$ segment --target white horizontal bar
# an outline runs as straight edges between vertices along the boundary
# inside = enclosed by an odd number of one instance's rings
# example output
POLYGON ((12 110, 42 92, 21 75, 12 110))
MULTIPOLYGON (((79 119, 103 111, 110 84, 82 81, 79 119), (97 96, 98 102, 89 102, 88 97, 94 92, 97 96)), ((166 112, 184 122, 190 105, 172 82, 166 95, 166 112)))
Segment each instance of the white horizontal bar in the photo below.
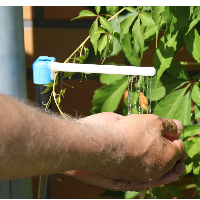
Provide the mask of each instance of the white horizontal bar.
POLYGON ((52 62, 50 68, 52 72, 62 71, 69 72, 74 72, 93 73, 112 74, 134 75, 153 76, 156 74, 156 71, 154 67, 145 67, 127 66, 108 65, 84 64, 68 63, 64 63, 52 62))

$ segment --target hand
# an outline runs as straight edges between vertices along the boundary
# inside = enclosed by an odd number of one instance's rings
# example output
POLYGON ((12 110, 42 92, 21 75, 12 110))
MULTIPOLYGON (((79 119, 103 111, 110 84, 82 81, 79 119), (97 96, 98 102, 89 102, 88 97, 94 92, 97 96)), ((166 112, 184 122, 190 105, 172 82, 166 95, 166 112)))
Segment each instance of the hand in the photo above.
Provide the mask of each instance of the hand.
POLYGON ((96 169, 92 171, 76 170, 65 172, 65 174, 70 175, 80 180, 89 184, 111 190, 118 190, 122 191, 133 190, 137 191, 145 188, 154 187, 174 181, 178 179, 180 175, 184 172, 185 168, 181 162, 186 158, 187 154, 184 154, 184 147, 183 142, 177 139, 178 135, 182 132, 182 127, 181 123, 177 121, 173 122, 166 119, 162 119, 154 115, 131 115, 126 117, 112 113, 102 113, 97 115, 89 116, 78 121, 82 123, 100 125, 102 124, 110 126, 111 130, 115 132, 119 149, 120 150, 111 154, 107 154, 108 161, 102 166, 103 161, 95 161, 96 169), (178 125, 179 131, 176 130, 176 122, 178 125), (165 139, 165 137, 171 140, 171 141, 165 139))

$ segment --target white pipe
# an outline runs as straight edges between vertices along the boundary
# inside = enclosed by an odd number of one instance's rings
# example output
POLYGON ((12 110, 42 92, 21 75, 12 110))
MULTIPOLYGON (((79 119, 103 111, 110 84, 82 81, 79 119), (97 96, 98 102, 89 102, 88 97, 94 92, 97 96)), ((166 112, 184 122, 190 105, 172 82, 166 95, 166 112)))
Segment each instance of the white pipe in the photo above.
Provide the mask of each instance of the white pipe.
POLYGON ((135 75, 152 76, 154 76, 156 72, 156 71, 154 67, 145 67, 127 66, 108 65, 84 64, 70 63, 65 63, 51 62, 50 68, 51 72, 51 77, 53 80, 54 73, 58 71, 73 72, 93 73, 112 74, 135 75))

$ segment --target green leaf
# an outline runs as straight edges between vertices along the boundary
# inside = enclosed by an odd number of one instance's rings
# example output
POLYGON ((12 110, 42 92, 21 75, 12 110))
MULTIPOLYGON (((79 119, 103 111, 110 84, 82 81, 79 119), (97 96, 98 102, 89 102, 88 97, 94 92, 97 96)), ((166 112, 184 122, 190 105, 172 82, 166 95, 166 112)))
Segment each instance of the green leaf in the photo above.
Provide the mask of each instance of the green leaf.
POLYGON ((199 85, 199 82, 195 82, 192 89, 192 99, 198 106, 200 103, 200 89, 198 85, 199 85))
POLYGON ((160 25, 158 24, 160 23, 162 18, 162 14, 165 10, 165 6, 152 6, 152 17, 156 25, 160 25))
POLYGON ((192 54, 193 58, 199 63, 200 63, 200 35, 199 35, 197 30, 193 28, 184 38, 184 39, 186 46, 187 49, 190 54, 192 54))
POLYGON ((100 16, 100 18, 99 19, 101 24, 103 28, 107 30, 111 33, 113 32, 113 28, 111 22, 104 18, 100 16))
POLYGON ((112 15, 119 10, 119 6, 106 6, 106 10, 108 14, 112 15))
POLYGON ((88 10, 82 10, 79 14, 79 16, 72 19, 71 20, 71 21, 79 18, 86 17, 92 17, 97 15, 92 12, 88 10))
POLYGON ((188 72, 185 67, 185 66, 182 65, 179 61, 172 59, 172 61, 170 67, 167 69, 165 70, 174 77, 177 77, 175 78, 180 79, 189 80, 189 76, 188 72))
POLYGON ((90 40, 92 44, 94 49, 95 55, 97 55, 98 44, 98 40, 100 36, 100 33, 96 32, 98 33, 94 33, 90 36, 90 40))
POLYGON ((196 184, 198 189, 200 186, 200 158, 198 155, 197 158, 194 163, 193 170, 193 175, 194 181, 196 184))
POLYGON ((133 26, 132 31, 133 37, 135 41, 138 45, 140 49, 141 57, 142 59, 143 55, 144 41, 144 34, 140 24, 140 19, 138 18, 135 22, 133 26))
POLYGON ((190 91, 186 93, 180 101, 177 107, 174 115, 173 116, 174 119, 177 119, 182 122, 183 125, 190 125, 191 123, 191 96, 190 91))
POLYGON ((183 132, 181 134, 181 139, 183 140, 184 138, 188 139, 186 138, 197 135, 199 132, 200 134, 200 125, 197 124, 193 124, 193 125, 184 126, 183 132))
POLYGON ((189 28, 186 34, 184 35, 187 35, 190 30, 200 21, 200 17, 199 17, 195 19, 190 23, 189 28))
POLYGON ((131 6, 125 6, 126 10, 128 10, 130 12, 137 13, 137 11, 131 6))
MULTIPOLYGON (((179 30, 189 21, 190 17, 190 7, 188 6, 173 6, 172 12, 174 16, 175 19, 176 17, 176 24, 172 25, 177 28, 175 29, 178 30, 179 30)), ((170 5, 170 11, 172 7, 170 5)))
POLYGON ((95 6, 96 13, 99 14, 101 9, 101 6, 95 6))
POLYGON ((146 26, 155 26, 155 24, 152 18, 152 15, 146 12, 141 12, 140 15, 142 23, 146 26))
POLYGON ((197 18, 200 17, 200 6, 197 6, 194 11, 193 15, 197 17, 197 18))
POLYGON ((92 34, 98 30, 98 19, 96 19, 93 23, 89 31, 89 35, 91 36, 92 34))
POLYGON ((190 141, 186 140, 184 143, 185 147, 185 150, 190 158, 192 158, 198 154, 199 152, 199 145, 193 141, 191 139, 190 141))
POLYGON ((129 29, 137 15, 133 15, 126 17, 120 24, 121 31, 121 35, 125 34, 129 32, 129 29))
POLYGON ((63 74, 62 78, 66 78, 69 77, 69 79, 70 79, 72 75, 76 73, 77 72, 63 72, 63 74))
POLYGON ((138 195, 139 195, 139 192, 132 191, 128 191, 125 193, 125 197, 123 198, 128 199, 132 199, 138 195))
POLYGON ((156 33, 156 46, 157 48, 157 43, 159 30, 162 18, 162 15, 165 10, 165 6, 153 6, 152 9, 152 19, 153 19, 155 24, 157 28, 156 33))
POLYGON ((117 81, 123 78, 124 78, 125 75, 117 74, 101 74, 100 77, 100 81, 103 85, 104 84, 108 85, 117 81))
POLYGON ((45 88, 44 92, 40 93, 43 94, 44 94, 50 91, 50 89, 51 91, 53 87, 53 83, 50 83, 43 85, 46 86, 46 90, 45 88))
MULTIPOLYGON (((173 92, 168 95, 157 104, 154 110, 154 114, 159 116, 163 118, 173 119, 176 109, 178 106, 183 97, 186 90, 186 88, 184 88, 173 92)), ((186 108, 182 107, 181 109, 182 111, 186 108)))
POLYGON ((93 102, 94 106, 98 106, 100 108, 101 106, 100 112, 114 112, 117 108, 122 97, 127 87, 127 78, 122 78, 124 79, 119 80, 114 83, 107 86, 104 86, 98 89, 94 92, 93 102))
POLYGON ((113 49, 111 54, 109 55, 112 56, 117 56, 122 49, 121 43, 120 40, 120 36, 118 32, 116 32, 111 36, 114 36, 110 39, 113 41, 113 49))
POLYGON ((107 43, 107 35, 104 35, 99 41, 98 45, 98 49, 101 55, 103 49, 106 47, 107 43))
MULTIPOLYGON (((157 101, 164 97, 164 96, 168 94, 174 90, 182 86, 185 82, 184 82, 173 77, 169 75, 162 75, 159 81, 157 83, 157 87, 156 84, 156 77, 153 77, 152 79, 151 96, 151 100, 153 101, 157 101)), ((149 97, 147 98, 150 98, 150 94, 149 92, 149 97)))
POLYGON ((196 119, 200 118, 200 107, 197 105, 195 105, 194 108, 194 113, 195 119, 196 119))
POLYGON ((150 25, 152 26, 146 26, 144 34, 145 38, 145 40, 147 40, 151 37, 156 37, 154 35, 156 34, 157 28, 155 25, 150 25))
POLYGON ((186 198, 184 196, 178 188, 174 186, 165 186, 164 189, 170 194, 177 197, 184 198, 186 198))
POLYGON ((94 49, 95 55, 97 55, 98 44, 98 40, 101 34, 101 33, 98 28, 98 19, 96 19, 93 23, 91 27, 89 32, 90 38, 90 40, 92 44, 94 49))
POLYGON ((131 45, 132 42, 131 41, 132 38, 130 33, 126 33, 128 34, 125 34, 122 40, 122 45, 123 51, 127 59, 131 64, 131 65, 140 66, 141 59, 138 57, 138 53, 135 48, 136 45, 134 43, 134 46, 131 45))
POLYGON ((158 81, 162 75, 165 70, 170 67, 172 61, 174 56, 177 44, 177 33, 171 37, 167 43, 166 45, 164 41, 164 35, 161 39, 159 43, 159 47, 156 51, 154 57, 154 66, 157 70, 157 75, 156 73, 157 81, 158 81))

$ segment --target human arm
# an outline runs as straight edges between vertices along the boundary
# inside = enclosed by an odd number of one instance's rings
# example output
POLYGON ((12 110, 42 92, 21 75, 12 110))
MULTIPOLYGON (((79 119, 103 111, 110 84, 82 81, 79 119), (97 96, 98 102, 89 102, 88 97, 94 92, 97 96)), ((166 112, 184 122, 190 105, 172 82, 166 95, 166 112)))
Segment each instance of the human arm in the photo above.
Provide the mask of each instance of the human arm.
MULTIPOLYGON (((141 181, 146 181, 144 177, 138 178, 135 174, 131 174, 132 166, 137 173, 142 172, 145 176, 144 170, 149 169, 152 177, 152 181, 158 180, 166 173, 172 169, 176 162, 183 154, 184 149, 182 141, 176 140, 177 144, 172 142, 168 143, 166 139, 163 140, 162 135, 163 124, 157 116, 150 115, 140 122, 138 116, 133 124, 134 116, 126 117, 111 124, 101 125, 94 125, 86 123, 80 123, 80 121, 70 121, 57 118, 46 115, 3 95, 0 95, 0 135, 1 139, 0 144, 0 157, 1 161, 0 168, 0 180, 19 178, 44 174, 61 173, 72 170, 85 170, 96 173, 108 178, 108 180, 113 180, 120 179, 125 181, 138 183, 141 181), (151 150, 154 139, 159 139, 158 147, 161 148, 162 156, 156 154, 150 156, 156 158, 155 169, 149 166, 148 161, 152 164, 152 160, 144 160, 146 168, 139 169, 141 162, 137 159, 142 156, 143 149, 138 147, 136 152, 136 145, 140 143, 142 148, 146 142, 147 149, 151 150), (145 130, 145 126, 152 133, 152 121, 158 121, 158 125, 151 143, 147 142, 151 135, 145 130), (167 153, 174 153, 170 157, 170 163, 167 153), (166 160, 163 165, 161 162, 164 156, 166 160), (142 130, 134 130, 134 127, 137 127, 142 130), (167 149, 163 148, 164 143, 167 149), (170 166, 165 167, 164 164, 170 166)), ((147 156, 148 157, 149 152, 146 150, 147 156)), ((174 134, 175 138, 179 134, 174 134)), ((153 145, 155 151, 156 145, 153 145)))

